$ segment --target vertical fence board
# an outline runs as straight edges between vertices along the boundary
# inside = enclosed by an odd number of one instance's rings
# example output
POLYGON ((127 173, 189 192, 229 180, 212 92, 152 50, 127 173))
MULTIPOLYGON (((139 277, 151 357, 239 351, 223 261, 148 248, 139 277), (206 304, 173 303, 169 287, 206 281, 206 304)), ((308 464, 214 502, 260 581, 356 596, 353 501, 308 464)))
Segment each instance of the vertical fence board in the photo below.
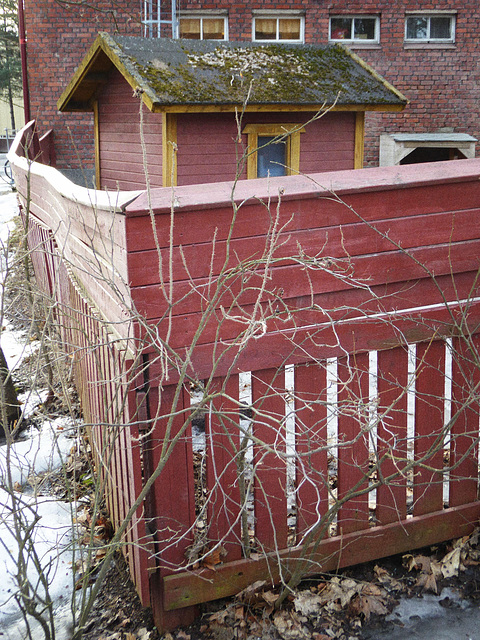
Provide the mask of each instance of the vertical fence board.
MULTIPOLYGON (((239 382, 238 375, 232 375, 225 382, 223 393, 212 401, 210 410, 206 417, 206 458, 209 535, 209 540, 213 543, 220 542, 225 551, 224 562, 241 558, 241 544, 240 496, 237 465, 241 437, 239 427, 239 382)), ((211 387, 212 393, 220 393, 222 389, 222 379, 215 379, 211 387)))
POLYGON ((455 421, 451 426, 449 506, 457 506, 477 500, 478 486, 478 448, 479 426, 479 404, 478 399, 480 380, 479 353, 480 339, 479 334, 467 338, 453 338, 452 343, 453 358, 452 363, 452 417, 455 421))
POLYGON ((185 421, 183 393, 174 407, 175 385, 165 387, 161 390, 158 405, 155 407, 153 388, 149 390, 151 418, 154 422, 154 430, 152 436, 153 471, 160 464, 164 464, 159 480, 155 482, 155 506, 157 517, 158 536, 162 541, 161 562, 166 572, 185 563, 186 548, 194 542, 192 528, 195 518, 195 505, 193 481, 193 464, 191 442, 191 434, 189 428, 174 445, 172 440, 177 436, 185 421))
POLYGON ((444 420, 445 364, 445 346, 443 341, 438 340, 430 343, 421 343, 417 345, 416 366, 415 423, 414 453, 415 461, 422 463, 414 467, 414 477, 413 496, 414 502, 413 515, 422 515, 443 509, 443 424, 444 420))
POLYGON ((286 547, 287 542, 287 515, 285 447, 285 428, 284 424, 285 414, 285 380, 284 372, 273 369, 252 372, 252 399, 254 411, 254 435, 257 442, 254 446, 256 537, 262 547, 269 550, 286 547))
POLYGON ((406 478, 402 471, 407 462, 407 409, 408 361, 408 350, 402 346, 392 349, 378 352, 377 359, 378 366, 377 373, 378 412, 377 435, 377 460, 381 462, 379 473, 379 477, 384 478, 392 477, 391 481, 381 485, 377 490, 377 500, 376 511, 377 525, 386 524, 406 518, 407 512, 406 478))
POLYGON ((339 358, 338 363, 338 485, 338 499, 342 500, 350 494, 360 491, 365 492, 347 500, 339 510, 338 515, 338 530, 343 534, 367 528, 369 515, 367 486, 369 481, 365 479, 368 469, 369 454, 368 449, 368 429, 369 419, 368 415, 369 397, 369 353, 362 353, 348 358, 339 358))
POLYGON ((155 421, 152 437, 152 447, 153 469, 162 463, 162 455, 165 464, 159 478, 154 484, 155 507, 160 568, 151 578, 152 600, 153 614, 158 627, 167 628, 191 622, 195 616, 195 609, 192 607, 170 612, 164 611, 163 602, 164 576, 170 574, 185 563, 188 548, 194 542, 195 501, 194 492, 191 429, 187 430, 171 448, 167 460, 165 456, 167 449, 161 450, 164 444, 168 447, 179 433, 187 417, 183 412, 185 405, 185 398, 182 391, 174 407, 175 385, 169 385, 161 389, 150 387, 149 393, 151 418, 155 421), (168 432, 170 414, 172 414, 171 428, 168 432), (158 396, 157 404, 153 399, 158 396))
POLYGON ((296 469, 297 534, 300 536, 311 527, 318 522, 328 509, 328 488, 329 476, 327 460, 327 416, 326 373, 325 364, 312 363, 295 366, 295 398, 296 469))

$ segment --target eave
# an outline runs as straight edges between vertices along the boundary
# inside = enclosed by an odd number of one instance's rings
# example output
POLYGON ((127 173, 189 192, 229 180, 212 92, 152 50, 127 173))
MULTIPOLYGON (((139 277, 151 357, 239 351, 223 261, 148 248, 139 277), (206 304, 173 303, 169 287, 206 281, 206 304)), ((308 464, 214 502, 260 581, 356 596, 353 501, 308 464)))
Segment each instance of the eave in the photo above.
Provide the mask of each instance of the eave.
MULTIPOLYGON (((95 98, 99 90, 107 81, 109 73, 113 68, 117 68, 134 91, 143 81, 133 68, 129 68, 128 62, 122 59, 122 55, 115 42, 107 34, 103 33, 98 35, 95 41, 77 69, 68 85, 57 102, 57 109, 61 112, 82 112, 93 111, 95 98)), ((142 95, 143 101, 152 112, 155 99, 145 90, 142 95)))
POLYGON ((107 83, 110 72, 115 68, 120 72, 134 93, 138 92, 147 108, 152 112, 165 113, 199 113, 234 112, 240 109, 249 112, 319 112, 328 110, 337 111, 366 112, 364 111, 401 112, 409 102, 404 96, 352 52, 345 49, 344 54, 350 58, 357 67, 362 67, 378 84, 383 86, 387 91, 381 100, 364 103, 342 103, 330 95, 325 103, 316 103, 315 99, 296 103, 289 103, 285 96, 277 102, 273 100, 258 100, 258 96, 252 95, 249 105, 240 103, 237 94, 231 102, 222 100, 229 97, 224 95, 221 100, 204 101, 200 100, 173 100, 168 90, 162 92, 145 78, 145 71, 135 61, 135 57, 122 50, 120 37, 116 43, 115 38, 105 33, 100 33, 57 103, 58 110, 62 112, 78 112, 93 111, 96 98, 101 88, 107 83))

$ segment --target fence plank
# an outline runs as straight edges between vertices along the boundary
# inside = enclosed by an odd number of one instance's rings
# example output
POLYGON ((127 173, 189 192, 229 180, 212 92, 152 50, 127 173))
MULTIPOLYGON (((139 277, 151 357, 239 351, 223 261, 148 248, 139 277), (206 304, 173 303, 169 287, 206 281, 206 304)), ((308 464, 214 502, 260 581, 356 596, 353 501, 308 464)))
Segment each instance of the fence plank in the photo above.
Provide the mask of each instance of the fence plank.
MULTIPOLYGON (((480 503, 477 501, 457 508, 416 517, 382 526, 325 539, 308 550, 309 567, 305 573, 318 573, 320 565, 323 571, 336 571, 340 568, 385 557, 469 534, 476 528, 480 514, 480 503)), ((279 554, 273 553, 266 557, 262 556, 259 560, 243 560, 219 566, 216 572, 205 570, 197 572, 185 572, 169 576, 165 579, 166 589, 165 605, 168 610, 233 595, 260 579, 266 580, 270 583, 278 582, 292 571, 302 550, 297 547, 292 549, 288 549, 279 554)), ((305 562, 302 556, 298 561, 305 562)))
POLYGON ((381 462, 379 473, 383 479, 397 474, 390 482, 381 485, 377 490, 376 518, 378 524, 386 524, 406 518, 407 512, 406 503, 406 479, 402 471, 407 461, 407 410, 408 360, 408 350, 402 346, 394 349, 378 352, 377 359, 377 391, 379 400, 378 407, 377 438, 377 460, 381 462))
POLYGON ((478 487, 478 448, 479 426, 479 412, 478 391, 480 383, 479 353, 480 341, 479 334, 472 336, 452 339, 453 358, 452 363, 452 416, 455 420, 451 428, 450 462, 449 506, 456 506, 474 501, 477 497, 478 487))
MULTIPOLYGON (((369 456, 368 452, 369 422, 368 410, 369 400, 369 353, 363 353, 347 358, 339 358, 337 371, 338 387, 338 499, 342 500, 353 492, 364 491, 368 486, 368 482, 365 478, 368 473, 369 456)), ((369 512, 368 503, 368 493, 365 492, 347 500, 338 512, 338 530, 344 534, 367 528, 369 512)))
POLYGON ((420 515, 440 510, 443 506, 443 431, 445 379, 444 375, 445 365, 445 345, 443 341, 437 340, 430 343, 421 343, 417 345, 416 362, 416 386, 414 456, 416 462, 423 461, 421 465, 416 465, 414 470, 413 491, 414 506, 413 511, 414 515, 420 515))
POLYGON ((327 421, 326 368, 325 363, 311 363, 295 366, 295 397, 296 475, 297 533, 299 537, 320 520, 328 509, 328 484, 329 480, 327 458, 327 421))
POLYGON ((255 503, 256 537, 262 547, 268 550, 284 548, 287 544, 287 516, 285 446, 285 382, 283 370, 268 369, 257 371, 252 375, 252 400, 254 412, 254 435, 255 503))
POLYGON ((238 560, 241 556, 241 533, 240 506, 245 509, 246 505, 240 505, 239 477, 242 469, 237 469, 241 436, 239 428, 239 382, 238 375, 233 375, 226 379, 222 390, 222 379, 215 379, 211 386, 211 392, 221 394, 212 401, 210 410, 206 416, 206 426, 207 446, 206 455, 209 537, 211 543, 220 542, 225 552, 222 561, 238 560))

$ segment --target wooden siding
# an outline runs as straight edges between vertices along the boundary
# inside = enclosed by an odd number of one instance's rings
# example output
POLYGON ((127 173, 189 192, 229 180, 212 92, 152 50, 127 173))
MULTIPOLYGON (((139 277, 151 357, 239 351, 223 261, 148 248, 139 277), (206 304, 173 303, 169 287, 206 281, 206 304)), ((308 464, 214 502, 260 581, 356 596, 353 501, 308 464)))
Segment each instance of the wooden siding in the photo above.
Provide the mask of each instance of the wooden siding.
POLYGON ((246 178, 246 165, 241 159, 246 150, 247 140, 246 136, 241 136, 241 143, 237 142, 239 130, 250 124, 289 122, 301 125, 312 120, 306 127, 300 141, 300 172, 305 173, 349 169, 354 168, 355 113, 328 113, 317 119, 313 113, 264 113, 253 113, 249 112, 243 115, 241 122, 237 123, 234 113, 177 114, 178 174, 177 185, 183 185, 234 180, 237 175, 241 178, 246 178))
POLYGON ((162 114, 152 114, 139 99, 133 96, 131 88, 117 70, 111 72, 110 80, 107 86, 98 97, 98 113, 100 181, 102 188, 128 190, 145 188, 146 182, 141 140, 140 111, 141 103, 143 111, 143 136, 146 149, 149 179, 152 187, 162 187, 162 114))
MULTIPOLYGON (((424 175, 436 175, 426 188, 425 181, 419 182, 417 168, 404 168, 396 186, 397 169, 358 170, 358 188, 346 191, 346 186, 354 174, 314 174, 307 178, 293 176, 281 179, 248 181, 239 186, 238 201, 248 192, 257 196, 243 203, 232 226, 232 205, 225 202, 193 213, 185 203, 198 201, 199 187, 192 187, 176 192, 178 202, 183 204, 175 209, 172 248, 172 273, 175 304, 171 310, 161 290, 158 261, 149 217, 131 214, 146 205, 142 197, 127 208, 127 231, 129 278, 135 307, 151 322, 159 322, 168 311, 176 320, 169 338, 176 347, 189 342, 197 328, 199 309, 205 304, 204 287, 208 283, 204 265, 211 265, 213 278, 219 274, 229 249, 228 268, 235 269, 243 260, 261 260, 275 207, 276 193, 284 190, 278 225, 285 226, 280 236, 275 265, 271 270, 271 288, 285 289, 284 300, 290 309, 300 309, 294 324, 310 325, 336 318, 348 318, 360 310, 370 312, 378 305, 374 296, 396 295, 396 308, 415 307, 419 298, 426 304, 440 304, 443 296, 468 295, 472 276, 477 270, 480 245, 476 231, 479 209, 480 185, 475 177, 471 182, 446 184, 443 177, 446 165, 424 165, 424 175), (353 279, 337 277, 332 271, 296 271, 292 279, 293 256, 298 252, 298 245, 309 256, 334 257, 339 269, 345 268, 354 275, 353 279), (324 187, 334 180, 339 201, 324 187), (292 197, 301 185, 305 190, 300 200, 292 197), (430 272, 435 272, 439 287, 431 286, 430 272), (456 282, 452 280, 450 262, 455 266, 456 282), (262 204, 272 197, 274 204, 269 208, 262 204), (368 283, 368 287, 358 287, 359 282, 368 283), (233 241, 227 243, 229 233, 233 241)), ((252 288, 261 278, 252 274, 247 288, 238 277, 217 303, 217 310, 228 307, 237 295, 235 308, 251 309, 257 293, 252 288)), ((169 260, 170 213, 162 207, 169 202, 164 193, 153 193, 153 208, 164 211, 156 216, 157 232, 162 248, 164 270, 169 260)), ((200 344, 211 344, 217 331, 217 319, 213 315, 198 340, 200 344)), ((227 340, 235 336, 238 328, 234 320, 222 324, 222 338, 227 340)), ((279 316, 278 320, 270 320, 269 330, 293 328, 292 321, 279 316)), ((231 185, 206 186, 213 202, 219 193, 227 195, 231 185)), ((461 172, 469 161, 451 168, 461 172)))

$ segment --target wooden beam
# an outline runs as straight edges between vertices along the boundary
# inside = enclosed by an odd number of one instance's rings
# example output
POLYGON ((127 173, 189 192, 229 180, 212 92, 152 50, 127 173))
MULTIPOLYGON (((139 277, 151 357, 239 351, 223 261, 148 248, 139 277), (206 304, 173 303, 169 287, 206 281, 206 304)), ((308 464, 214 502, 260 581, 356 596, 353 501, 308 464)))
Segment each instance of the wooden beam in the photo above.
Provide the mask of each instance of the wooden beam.
MULTIPOLYGON (((330 571, 400 553, 470 534, 476 528, 480 513, 480 501, 378 527, 374 527, 344 535, 324 539, 306 552, 305 575, 330 571)), ((203 570, 180 573, 168 576, 164 580, 164 606, 167 611, 234 595, 257 580, 269 577, 272 583, 287 579, 297 564, 302 563, 301 546, 268 554, 255 561, 247 559, 215 566, 215 570, 203 570)))
POLYGON ((404 110, 404 105, 336 105, 330 108, 324 105, 312 104, 308 105, 304 104, 299 105, 295 104, 289 105, 270 104, 266 105, 248 105, 245 107, 239 104, 210 104, 194 105, 190 104, 178 105, 167 105, 156 102, 151 105, 146 102, 147 106, 155 113, 217 113, 242 111, 249 112, 286 112, 290 113, 303 112, 317 113, 330 111, 341 112, 364 112, 368 111, 391 112, 399 112, 404 110))
POLYGON ((98 101, 95 101, 93 105, 94 121, 94 139, 95 161, 95 181, 96 189, 101 189, 101 173, 100 150, 100 135, 99 122, 98 101))
POLYGON ((354 160, 354 168, 357 169, 363 168, 364 158, 364 141, 365 119, 365 112, 357 112, 355 118, 355 137, 354 160))
POLYGON ((162 163, 163 185, 164 187, 177 185, 177 118, 176 114, 170 113, 164 113, 162 119, 162 163))

